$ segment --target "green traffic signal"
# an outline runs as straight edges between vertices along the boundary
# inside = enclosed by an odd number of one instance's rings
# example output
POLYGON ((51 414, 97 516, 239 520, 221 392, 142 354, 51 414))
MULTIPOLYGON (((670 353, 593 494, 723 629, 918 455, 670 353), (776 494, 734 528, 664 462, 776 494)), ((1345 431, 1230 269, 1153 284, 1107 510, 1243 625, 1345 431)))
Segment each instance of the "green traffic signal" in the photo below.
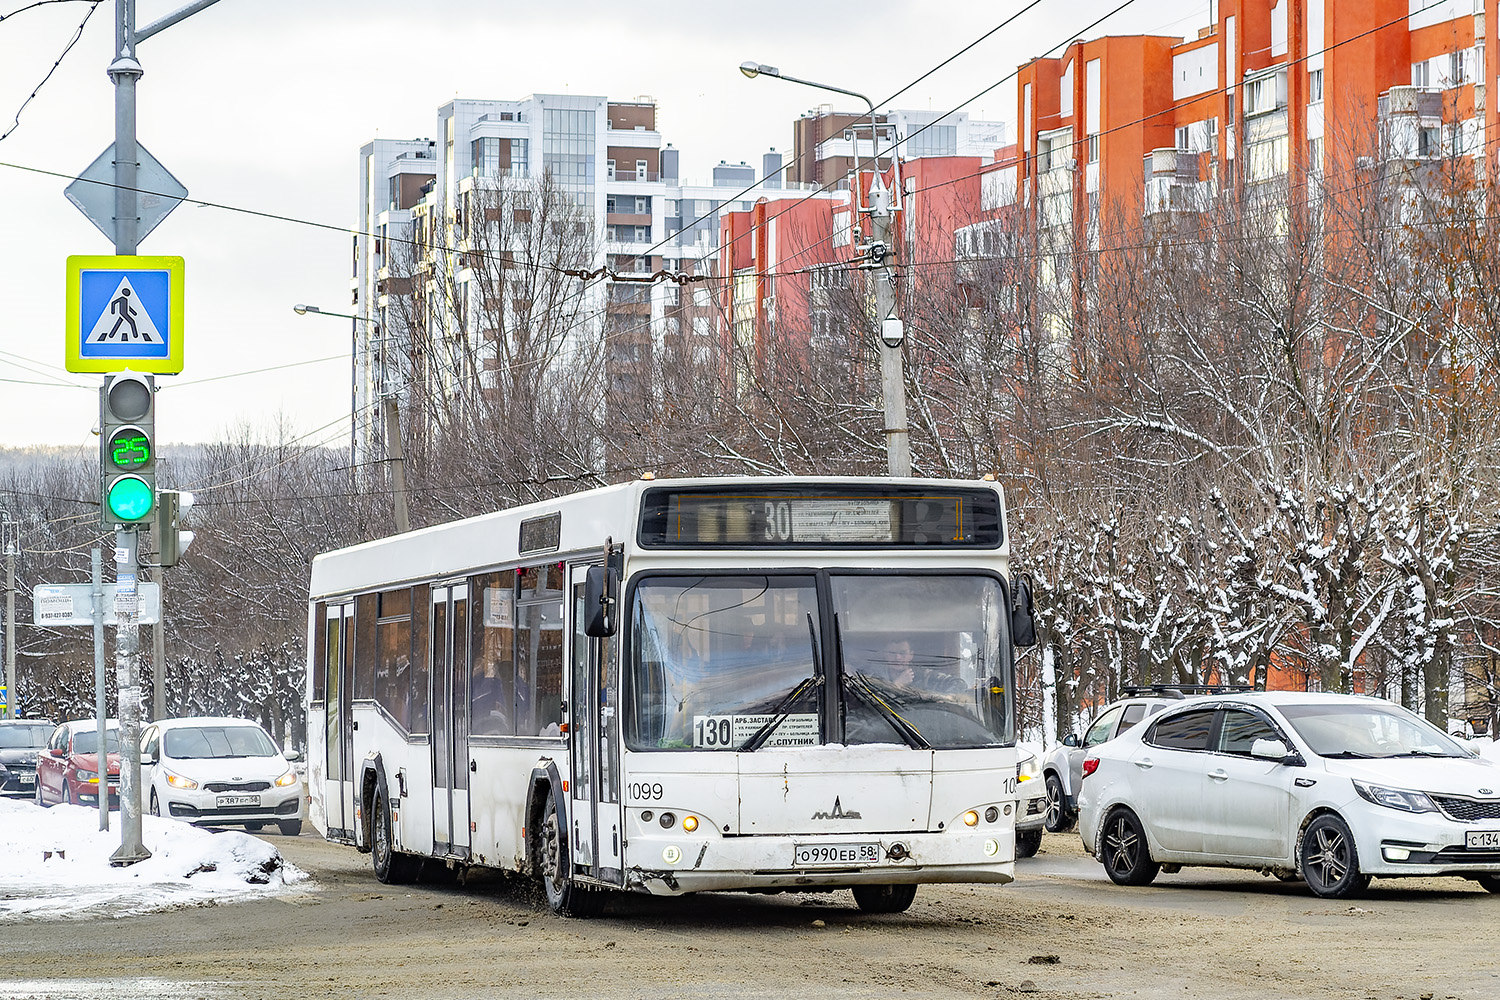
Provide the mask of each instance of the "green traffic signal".
POLYGON ((121 522, 133 522, 142 520, 148 516, 153 508, 154 496, 152 488, 141 478, 134 476, 120 476, 109 484, 106 494, 106 504, 111 516, 121 522))

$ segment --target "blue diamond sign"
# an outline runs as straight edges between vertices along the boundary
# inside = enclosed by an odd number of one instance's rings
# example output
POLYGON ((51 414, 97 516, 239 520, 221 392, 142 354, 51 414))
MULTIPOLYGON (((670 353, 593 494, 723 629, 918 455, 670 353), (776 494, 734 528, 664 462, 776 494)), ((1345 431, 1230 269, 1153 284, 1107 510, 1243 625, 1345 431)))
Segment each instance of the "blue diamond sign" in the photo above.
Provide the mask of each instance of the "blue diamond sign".
POLYGON ((184 261, 182 257, 150 256, 73 256, 68 257, 66 309, 66 365, 67 371, 101 373, 128 370, 145 373, 180 374, 183 364, 184 261))

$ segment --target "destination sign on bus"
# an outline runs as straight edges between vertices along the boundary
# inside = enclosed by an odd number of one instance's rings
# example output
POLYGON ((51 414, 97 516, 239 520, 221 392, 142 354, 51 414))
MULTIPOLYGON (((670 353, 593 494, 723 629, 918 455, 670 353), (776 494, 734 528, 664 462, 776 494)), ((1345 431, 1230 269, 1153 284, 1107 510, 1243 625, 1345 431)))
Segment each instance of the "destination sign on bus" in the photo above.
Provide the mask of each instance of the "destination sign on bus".
MULTIPOLYGON (((700 749, 734 749, 742 745, 774 717, 769 714, 733 715, 695 716, 693 726, 693 747, 700 749)), ((788 714, 761 746, 768 747, 788 747, 817 746, 820 741, 818 718, 816 713, 788 714)))
POLYGON ((996 492, 982 489, 939 490, 914 486, 885 489, 829 486, 725 490, 719 487, 648 490, 643 502, 640 542, 644 547, 926 547, 996 548, 1002 540, 1000 505, 996 492))

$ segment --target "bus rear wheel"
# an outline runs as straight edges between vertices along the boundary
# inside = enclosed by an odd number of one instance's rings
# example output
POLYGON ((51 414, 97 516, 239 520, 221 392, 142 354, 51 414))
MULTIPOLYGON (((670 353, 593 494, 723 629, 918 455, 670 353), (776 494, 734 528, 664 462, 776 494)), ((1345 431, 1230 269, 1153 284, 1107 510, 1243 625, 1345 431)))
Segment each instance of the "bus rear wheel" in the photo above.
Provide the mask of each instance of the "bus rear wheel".
POLYGON ((869 913, 896 913, 903 912, 909 908, 914 900, 917 889, 916 884, 904 884, 900 885, 862 885, 851 888, 854 898, 860 910, 869 913))
POLYGON ((536 848, 535 868, 549 908, 558 915, 581 918, 598 915, 604 908, 604 894, 600 891, 583 888, 571 881, 567 838, 562 829, 556 803, 552 801, 540 826, 536 848))
POLYGON ((372 863, 375 875, 380 882, 387 884, 403 884, 413 881, 420 868, 420 858, 394 850, 391 810, 387 797, 383 792, 377 792, 371 850, 372 863))

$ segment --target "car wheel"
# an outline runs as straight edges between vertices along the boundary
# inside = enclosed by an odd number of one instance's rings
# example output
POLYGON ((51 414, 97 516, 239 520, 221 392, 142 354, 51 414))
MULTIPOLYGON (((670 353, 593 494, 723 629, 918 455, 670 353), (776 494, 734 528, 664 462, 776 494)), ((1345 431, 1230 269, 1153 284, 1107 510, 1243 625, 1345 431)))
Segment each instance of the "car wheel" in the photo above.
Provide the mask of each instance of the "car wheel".
POLYGON ((281 834, 288 837, 295 837, 300 835, 302 827, 302 820, 291 820, 289 821, 280 821, 277 825, 281 834))
POLYGON ((61 797, 61 804, 72 805, 73 799, 69 782, 64 778, 61 797))
POLYGON ((150 815, 159 817, 161 815, 159 799, 156 791, 152 788, 149 798, 148 810, 150 815))
POLYGON ((1500 876, 1494 875, 1478 875, 1475 880, 1484 888, 1492 893, 1500 893, 1500 876))
POLYGON ((1044 822, 1045 829, 1049 832, 1056 833, 1066 832, 1072 828, 1076 820, 1076 814, 1067 807, 1060 779, 1055 773, 1048 773, 1045 780, 1047 799, 1047 809, 1044 822))
POLYGON ((869 913, 897 913, 906 911, 913 902, 917 889, 916 884, 902 884, 900 885, 865 885, 853 887, 852 894, 860 910, 869 913))
POLYGON ((1037 854, 1042 840, 1043 830, 1038 828, 1029 830, 1017 831, 1015 837, 1015 852, 1017 858, 1031 858, 1037 854))
POLYGON ((42 791, 43 785, 40 774, 38 774, 35 789, 35 802, 38 807, 44 808, 48 805, 44 800, 42 791))
POLYGON ((1152 882, 1160 870, 1160 865, 1151 859, 1146 835, 1138 817, 1128 809, 1118 808, 1109 815, 1105 822, 1099 850, 1101 859, 1111 880, 1119 885, 1142 886, 1152 882))
POLYGON ((603 909, 605 898, 603 892, 583 888, 571 882, 568 873, 570 867, 567 840, 562 831, 556 803, 551 801, 539 830, 534 865, 549 908, 559 915, 573 917, 590 917, 599 914, 603 909))
POLYGON ((374 826, 371 851, 373 869, 378 880, 387 884, 405 884, 413 879, 420 867, 420 858, 394 850, 391 812, 387 796, 382 792, 377 792, 375 805, 374 826))
POLYGON ((1328 898, 1346 898, 1359 894, 1369 885, 1370 877, 1359 872, 1357 851, 1352 835, 1346 823, 1337 814, 1325 813, 1315 818, 1307 827, 1302 837, 1299 864, 1299 871, 1313 894, 1328 898))
POLYGON ((266 824, 262 822, 255 822, 253 823, 247 823, 243 824, 246 830, 253 833, 261 831, 265 826, 266 824))

